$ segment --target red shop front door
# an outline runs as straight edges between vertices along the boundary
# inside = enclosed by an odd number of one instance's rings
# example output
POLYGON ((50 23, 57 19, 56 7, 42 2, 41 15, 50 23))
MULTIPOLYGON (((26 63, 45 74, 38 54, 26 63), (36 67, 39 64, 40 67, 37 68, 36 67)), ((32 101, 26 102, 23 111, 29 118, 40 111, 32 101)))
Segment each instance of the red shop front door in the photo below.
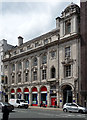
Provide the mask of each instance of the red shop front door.
POLYGON ((51 98, 51 105, 54 106, 55 106, 55 102, 56 98, 51 98))

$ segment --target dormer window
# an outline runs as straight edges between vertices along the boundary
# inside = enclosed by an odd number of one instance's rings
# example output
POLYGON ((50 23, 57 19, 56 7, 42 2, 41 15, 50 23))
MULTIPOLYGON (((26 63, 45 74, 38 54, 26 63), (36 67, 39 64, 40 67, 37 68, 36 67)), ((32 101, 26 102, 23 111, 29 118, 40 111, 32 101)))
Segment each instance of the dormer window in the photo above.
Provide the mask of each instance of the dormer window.
POLYGON ((44 42, 44 44, 48 44, 48 39, 45 39, 44 42))
POLYGON ((19 50, 21 51, 19 52, 23 52, 23 48, 19 50))
POLYGON ((65 34, 69 34, 71 31, 71 21, 69 20, 65 22, 65 34))

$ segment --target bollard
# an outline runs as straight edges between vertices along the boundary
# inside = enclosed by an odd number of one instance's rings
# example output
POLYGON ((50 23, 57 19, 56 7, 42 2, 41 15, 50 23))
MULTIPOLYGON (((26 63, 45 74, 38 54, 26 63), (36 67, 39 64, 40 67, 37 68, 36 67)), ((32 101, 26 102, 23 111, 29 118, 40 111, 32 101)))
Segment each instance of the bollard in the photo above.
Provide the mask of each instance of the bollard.
POLYGON ((6 105, 2 108, 3 115, 3 119, 1 120, 8 120, 9 116, 9 111, 6 105))

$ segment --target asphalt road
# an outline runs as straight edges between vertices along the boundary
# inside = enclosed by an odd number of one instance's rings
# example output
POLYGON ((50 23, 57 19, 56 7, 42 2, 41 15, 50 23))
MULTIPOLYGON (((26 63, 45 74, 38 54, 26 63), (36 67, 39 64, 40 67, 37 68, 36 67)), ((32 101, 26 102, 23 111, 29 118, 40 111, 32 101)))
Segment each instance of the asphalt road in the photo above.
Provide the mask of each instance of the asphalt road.
MULTIPOLYGON (((70 118, 68 119, 71 120, 73 117, 73 120, 87 120, 87 114, 73 113, 67 113, 69 112, 66 113, 62 111, 58 110, 53 110, 41 109, 31 108, 27 109, 23 109, 19 108, 21 109, 16 108, 16 110, 15 108, 13 112, 10 112, 9 117, 11 120, 13 119, 11 118, 23 118, 21 119, 27 118, 63 118, 61 119, 66 120, 66 118, 70 118)), ((0 118, 2 118, 2 112, 0 112, 0 118)), ((58 120, 60 119, 56 119, 58 120)))

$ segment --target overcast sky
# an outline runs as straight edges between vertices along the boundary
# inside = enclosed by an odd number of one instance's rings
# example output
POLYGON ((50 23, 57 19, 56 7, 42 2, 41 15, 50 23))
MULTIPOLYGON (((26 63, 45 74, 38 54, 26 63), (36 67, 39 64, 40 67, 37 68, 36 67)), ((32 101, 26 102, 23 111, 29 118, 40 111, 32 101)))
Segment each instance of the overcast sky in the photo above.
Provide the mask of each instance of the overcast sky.
POLYGON ((0 2, 0 40, 5 39, 6 39, 8 43, 13 45, 17 45, 18 43, 17 37, 20 36, 22 36, 24 38, 24 42, 28 41, 36 37, 40 36, 40 35, 50 31, 50 30, 55 29, 56 25, 56 23, 55 18, 61 15, 61 12, 72 2, 73 2, 79 5, 79 0, 49 0, 46 2, 47 0, 36 0, 36 3, 35 0, 32 0, 32 3, 31 0, 25 0, 27 2, 24 2, 24 0, 13 0, 11 3, 12 0, 3 0, 3 2, 0 2), (63 2, 58 2, 61 1, 63 2))

